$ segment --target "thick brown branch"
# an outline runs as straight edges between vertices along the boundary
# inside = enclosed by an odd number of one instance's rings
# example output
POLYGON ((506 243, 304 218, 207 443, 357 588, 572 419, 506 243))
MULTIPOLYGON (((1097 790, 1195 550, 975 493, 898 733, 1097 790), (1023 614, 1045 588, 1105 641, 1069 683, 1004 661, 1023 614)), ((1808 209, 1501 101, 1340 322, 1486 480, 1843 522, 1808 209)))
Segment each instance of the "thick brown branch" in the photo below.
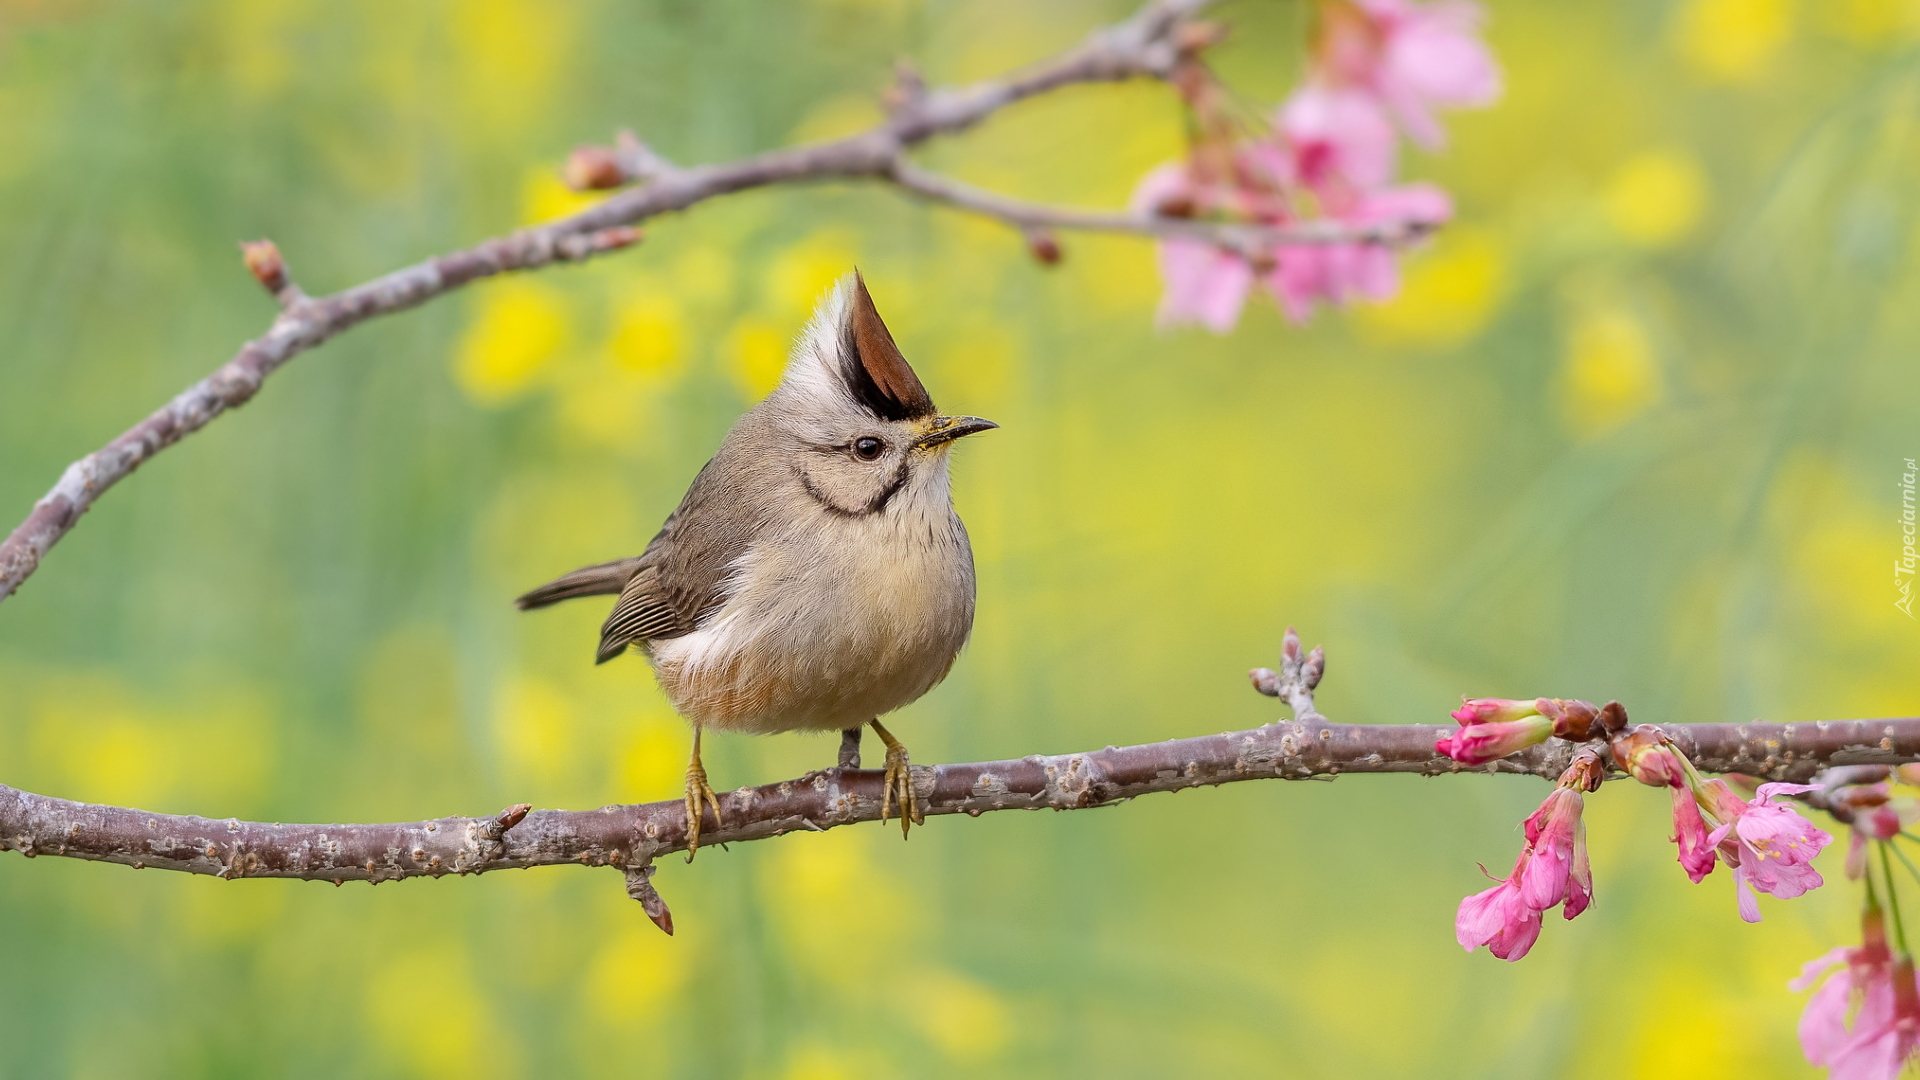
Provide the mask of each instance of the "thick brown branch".
MULTIPOLYGON (((638 869, 685 846, 685 809, 682 799, 585 811, 509 809, 498 815, 379 825, 286 825, 160 814, 33 795, 0 784, 0 849, 222 876, 381 881, 532 866, 572 864, 638 869)), ((1080 809, 1112 804, 1148 794, 1255 779, 1304 779, 1354 773, 1520 773, 1552 779, 1568 767, 1575 745, 1558 740, 1475 769, 1433 753, 1435 737, 1453 731, 1452 725, 1346 725, 1314 719, 1277 723, 1249 730, 1078 753, 913 769, 921 803, 927 815, 978 814, 1009 809, 1080 809)), ((1662 726, 1702 770, 1803 781, 1826 766, 1920 761, 1920 717, 1880 720, 1662 726)), ((702 845, 762 839, 800 830, 816 831, 880 818, 881 771, 832 769, 720 796, 724 824, 703 831, 702 845)), ((638 899, 658 901, 644 874, 629 884, 638 899)))

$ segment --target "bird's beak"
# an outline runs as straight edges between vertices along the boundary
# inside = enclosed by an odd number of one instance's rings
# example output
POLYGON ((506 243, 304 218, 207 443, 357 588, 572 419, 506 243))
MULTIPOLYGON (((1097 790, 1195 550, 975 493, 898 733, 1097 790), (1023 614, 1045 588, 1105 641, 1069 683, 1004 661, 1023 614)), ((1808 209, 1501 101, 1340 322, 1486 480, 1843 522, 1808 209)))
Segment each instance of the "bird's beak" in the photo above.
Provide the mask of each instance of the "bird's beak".
POLYGON ((930 423, 928 432, 920 437, 914 445, 920 449, 930 449, 969 435, 999 427, 996 423, 982 418, 970 416, 935 416, 930 423))

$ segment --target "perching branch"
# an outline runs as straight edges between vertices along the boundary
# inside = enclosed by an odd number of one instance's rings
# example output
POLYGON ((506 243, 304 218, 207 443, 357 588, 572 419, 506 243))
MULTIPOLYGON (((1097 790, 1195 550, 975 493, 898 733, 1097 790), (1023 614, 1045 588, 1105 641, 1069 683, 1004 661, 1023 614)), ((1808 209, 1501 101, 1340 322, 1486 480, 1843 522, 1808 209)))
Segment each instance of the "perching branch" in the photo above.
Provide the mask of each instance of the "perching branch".
POLYGON ((1041 258, 1057 258, 1057 246, 1039 231, 1054 227, 1200 239, 1245 252, 1280 243, 1401 243, 1426 230, 1415 224, 1253 226, 1040 206, 987 192, 917 169, 905 153, 936 136, 959 134, 1016 102, 1072 84, 1168 77, 1182 60, 1218 40, 1217 31, 1192 20, 1212 0, 1154 0, 1124 22, 1097 31, 1071 50, 1020 71, 958 88, 930 91, 904 68, 890 97, 891 115, 877 127, 847 138, 768 152, 729 163, 676 167, 629 137, 614 149, 584 149, 568 163, 567 178, 581 188, 641 184, 576 214, 430 259, 323 298, 310 298, 293 283, 276 249, 250 244, 246 263, 283 307, 266 333, 244 344, 232 360, 100 449, 75 462, 0 546, 0 601, 13 593, 99 496, 151 457, 254 397, 268 375, 296 356, 365 321, 411 308, 483 277, 587 259, 638 242, 637 223, 720 196, 773 185, 830 180, 867 180, 891 183, 918 196, 1002 220, 1027 232, 1041 258))
MULTIPOLYGON (((489 817, 452 817, 400 824, 286 825, 163 814, 38 796, 0 785, 0 849, 220 876, 375 881, 552 865, 615 866, 627 871, 629 891, 669 933, 672 919, 651 883, 654 859, 685 848, 685 804, 680 799, 587 811, 535 810, 519 805, 489 817)), ((922 808, 930 816, 1022 809, 1074 810, 1114 804, 1147 794, 1258 779, 1305 779, 1353 773, 1519 773, 1553 779, 1568 767, 1577 746, 1558 739, 1474 769, 1434 753, 1435 738, 1452 732, 1452 726, 1344 724, 1324 720, 1313 706, 1313 690, 1325 661, 1318 648, 1303 658, 1291 632, 1280 672, 1255 672, 1256 688, 1289 700, 1297 718, 1241 731, 1069 754, 912 769, 922 808)), ((1920 760, 1920 717, 1881 720, 1661 725, 1700 770, 1801 781, 1830 766, 1895 764, 1920 760)), ((719 796, 723 823, 703 829, 703 845, 762 840, 800 830, 817 831, 880 818, 883 774, 878 770, 827 769, 775 784, 739 789, 719 796)))

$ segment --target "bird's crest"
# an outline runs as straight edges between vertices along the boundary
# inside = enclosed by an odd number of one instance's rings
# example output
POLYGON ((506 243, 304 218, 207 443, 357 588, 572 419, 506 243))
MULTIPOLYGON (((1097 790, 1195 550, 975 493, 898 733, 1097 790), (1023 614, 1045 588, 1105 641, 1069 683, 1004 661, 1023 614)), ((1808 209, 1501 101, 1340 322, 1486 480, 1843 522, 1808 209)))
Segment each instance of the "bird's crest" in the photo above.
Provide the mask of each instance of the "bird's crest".
POLYGON ((925 418, 937 412, 928 392, 900 351, 875 306, 858 270, 842 279, 820 303, 789 364, 783 383, 807 394, 833 393, 880 419, 894 421, 925 418))

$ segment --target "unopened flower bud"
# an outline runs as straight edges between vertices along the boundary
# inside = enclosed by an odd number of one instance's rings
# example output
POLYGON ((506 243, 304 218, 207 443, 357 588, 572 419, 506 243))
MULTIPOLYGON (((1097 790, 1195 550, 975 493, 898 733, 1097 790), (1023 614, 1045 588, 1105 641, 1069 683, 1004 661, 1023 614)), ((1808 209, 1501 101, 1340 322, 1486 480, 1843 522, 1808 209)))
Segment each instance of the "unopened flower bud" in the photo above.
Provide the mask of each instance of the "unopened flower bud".
POLYGON ((1614 735, 1610 743, 1616 764, 1643 784, 1662 787, 1676 787, 1686 785, 1688 772, 1686 759, 1673 744, 1671 739, 1653 725, 1641 725, 1630 730, 1614 735))
POLYGON ((1325 656, 1323 647, 1316 645, 1311 651, 1302 666, 1301 679, 1306 688, 1310 690, 1317 687, 1324 673, 1325 667, 1325 656))
POLYGON ((1279 697, 1281 692, 1279 675, 1271 669, 1262 667, 1253 669, 1249 673, 1250 681, 1257 692, 1270 697, 1279 697))
POLYGON ((616 152, 606 146, 579 146, 567 159, 562 174, 564 183, 573 191, 605 190, 622 186, 628 179, 616 152))
POLYGON ((1558 779, 1559 786, 1585 792, 1595 792, 1604 780, 1608 771, 1597 749, 1590 746, 1578 750, 1569 766, 1558 779))
POLYGON ((1030 254, 1040 263, 1047 266, 1057 265, 1063 258, 1063 249, 1055 236, 1050 230, 1040 229, 1031 229, 1024 233, 1030 254))
POLYGON ((1594 722, 1598 715, 1597 706, 1583 700, 1542 698, 1535 701, 1535 708, 1540 714, 1554 721, 1554 734, 1558 737, 1574 741, 1583 741, 1589 738, 1594 722))
POLYGON ((1452 713, 1451 717, 1462 724, 1477 724, 1514 721, 1537 714, 1536 699, 1463 699, 1463 705, 1452 713))
POLYGON ((1451 735, 1436 739, 1435 752, 1466 765, 1478 765, 1507 756, 1543 742, 1554 733, 1552 721, 1538 715, 1510 721, 1467 724, 1451 735))
POLYGON ((284 260, 275 243, 268 239, 240 243, 244 264, 252 275, 270 292, 278 295, 288 284, 284 260))

